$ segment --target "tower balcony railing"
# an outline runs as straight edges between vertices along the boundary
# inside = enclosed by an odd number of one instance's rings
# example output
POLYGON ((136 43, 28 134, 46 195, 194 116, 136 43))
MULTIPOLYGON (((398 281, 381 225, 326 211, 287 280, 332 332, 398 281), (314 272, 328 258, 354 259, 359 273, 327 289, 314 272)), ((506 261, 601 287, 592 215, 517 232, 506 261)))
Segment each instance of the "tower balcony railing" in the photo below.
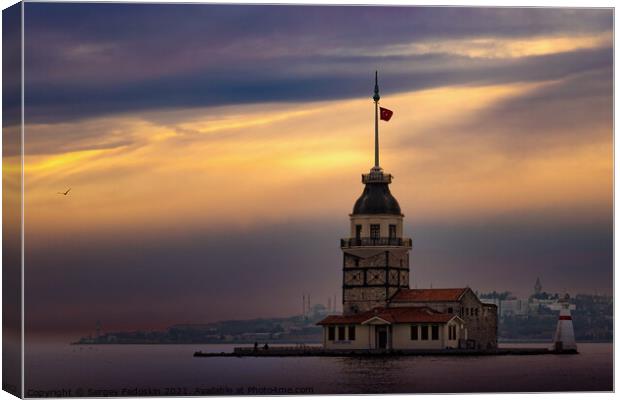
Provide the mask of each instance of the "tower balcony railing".
POLYGON ((373 238, 367 237, 365 238, 347 238, 341 239, 341 248, 366 247, 370 247, 374 246, 381 247, 387 247, 391 246, 396 247, 403 247, 412 248, 412 238, 403 238, 385 237, 373 238))
POLYGON ((366 174, 362 174, 362 182, 363 184, 372 183, 385 183, 390 184, 392 181, 393 176, 390 174, 384 173, 380 171, 374 172, 376 171, 371 171, 370 173, 366 174))

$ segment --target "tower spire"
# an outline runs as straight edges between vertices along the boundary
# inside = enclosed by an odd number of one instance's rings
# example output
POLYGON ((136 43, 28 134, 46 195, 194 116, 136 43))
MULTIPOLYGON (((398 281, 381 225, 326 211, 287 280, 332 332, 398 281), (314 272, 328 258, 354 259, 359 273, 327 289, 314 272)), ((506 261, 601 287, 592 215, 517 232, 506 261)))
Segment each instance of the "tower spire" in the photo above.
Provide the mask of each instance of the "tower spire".
POLYGON ((379 163, 379 145, 378 122, 378 103, 380 99, 378 81, 378 71, 375 71, 375 83, 374 94, 373 98, 375 105, 375 163, 374 167, 377 169, 380 168, 379 163))

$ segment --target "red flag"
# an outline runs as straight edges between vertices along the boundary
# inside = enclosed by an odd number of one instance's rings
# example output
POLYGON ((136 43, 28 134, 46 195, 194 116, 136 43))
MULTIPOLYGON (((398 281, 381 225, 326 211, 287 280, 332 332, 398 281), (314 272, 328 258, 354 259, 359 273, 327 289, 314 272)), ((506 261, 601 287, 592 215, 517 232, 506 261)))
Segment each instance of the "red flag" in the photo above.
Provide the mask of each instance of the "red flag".
POLYGON ((389 121, 391 118, 394 112, 386 108, 380 107, 380 119, 385 121, 389 121))

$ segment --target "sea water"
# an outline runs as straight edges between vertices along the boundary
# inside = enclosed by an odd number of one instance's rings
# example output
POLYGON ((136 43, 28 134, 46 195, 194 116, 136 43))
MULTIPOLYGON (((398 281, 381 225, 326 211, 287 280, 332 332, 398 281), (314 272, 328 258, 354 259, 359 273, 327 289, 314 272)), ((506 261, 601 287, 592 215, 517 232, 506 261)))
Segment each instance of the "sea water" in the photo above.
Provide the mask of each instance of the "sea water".
MULTIPOLYGON (((613 391, 613 347, 611 343, 579 343, 579 355, 570 355, 439 356, 351 358, 347 357, 225 358, 193 358, 194 351, 213 352, 231 351, 234 345, 71 345, 60 343, 30 343, 25 348, 25 393, 27 397, 62 396, 112 396, 159 395, 182 396, 194 395, 293 394, 430 393, 581 391, 613 391)), ((506 347, 538 347, 546 344, 505 344, 506 347)))

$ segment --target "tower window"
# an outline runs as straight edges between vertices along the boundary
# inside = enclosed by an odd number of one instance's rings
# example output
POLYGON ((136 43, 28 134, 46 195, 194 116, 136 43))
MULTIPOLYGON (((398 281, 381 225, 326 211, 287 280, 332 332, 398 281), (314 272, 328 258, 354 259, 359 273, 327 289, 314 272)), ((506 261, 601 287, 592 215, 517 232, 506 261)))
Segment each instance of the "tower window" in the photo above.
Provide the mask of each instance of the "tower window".
POLYGON ((389 227, 389 238, 393 239, 396 238, 396 225, 392 224, 390 224, 389 227))
POLYGON ((355 226, 355 239, 359 241, 361 238, 362 225, 359 225, 359 224, 355 226))
POLYGON ((335 340, 335 327, 333 326, 329 326, 328 329, 328 340, 333 341, 335 340))
POLYGON ((380 225, 378 224, 371 224, 370 227, 370 235, 371 239, 379 239, 380 237, 380 225))
POLYGON ((348 339, 352 341, 356 339, 356 329, 355 325, 350 325, 348 328, 348 339))

